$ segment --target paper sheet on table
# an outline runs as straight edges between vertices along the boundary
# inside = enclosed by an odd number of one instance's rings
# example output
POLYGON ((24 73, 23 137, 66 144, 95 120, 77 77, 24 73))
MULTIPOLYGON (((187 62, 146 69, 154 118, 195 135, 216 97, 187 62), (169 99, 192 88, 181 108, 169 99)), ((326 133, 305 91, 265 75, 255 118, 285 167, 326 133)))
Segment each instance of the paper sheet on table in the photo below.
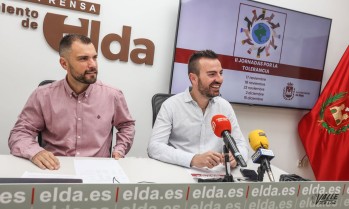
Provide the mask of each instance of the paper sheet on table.
POLYGON ((188 169, 188 171, 192 176, 194 178, 208 179, 211 178, 220 178, 224 177, 225 173, 225 166, 222 164, 219 165, 214 167, 210 169, 211 168, 192 168, 188 169))
POLYGON ((82 179, 84 183, 128 183, 130 182, 127 176, 119 164, 117 160, 113 159, 99 160, 83 160, 75 159, 74 161, 76 176, 82 179))

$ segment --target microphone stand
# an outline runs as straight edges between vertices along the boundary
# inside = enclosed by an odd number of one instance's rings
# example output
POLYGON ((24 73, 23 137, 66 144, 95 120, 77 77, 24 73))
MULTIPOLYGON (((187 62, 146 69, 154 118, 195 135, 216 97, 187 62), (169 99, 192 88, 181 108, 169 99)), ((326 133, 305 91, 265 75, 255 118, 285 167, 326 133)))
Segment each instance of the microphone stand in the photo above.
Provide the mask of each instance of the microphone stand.
POLYGON ((233 177, 231 173, 230 163, 229 156, 229 152, 228 148, 224 145, 223 144, 224 160, 226 173, 223 179, 223 182, 234 182, 233 177))
POLYGON ((224 177, 225 178, 213 179, 203 179, 199 178, 198 181, 199 182, 234 182, 233 177, 231 173, 230 163, 229 156, 229 150, 224 144, 223 146, 224 158, 224 162, 226 173, 224 177))
POLYGON ((263 182, 264 176, 266 170, 264 166, 263 167, 263 163, 261 163, 257 170, 258 176, 257 180, 261 182, 263 182))

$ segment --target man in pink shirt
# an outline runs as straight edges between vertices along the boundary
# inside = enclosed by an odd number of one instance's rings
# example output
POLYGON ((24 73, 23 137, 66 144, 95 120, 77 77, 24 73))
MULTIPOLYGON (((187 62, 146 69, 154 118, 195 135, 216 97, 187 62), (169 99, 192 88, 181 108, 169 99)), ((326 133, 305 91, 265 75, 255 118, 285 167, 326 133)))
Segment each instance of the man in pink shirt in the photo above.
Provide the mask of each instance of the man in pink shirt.
POLYGON ((9 136, 9 147, 12 155, 29 159, 40 168, 54 170, 60 167, 59 161, 56 156, 79 156, 102 157, 110 157, 110 151, 112 140, 112 130, 113 126, 117 129, 116 138, 116 144, 113 148, 112 153, 112 157, 118 159, 125 156, 130 149, 132 144, 135 132, 135 123, 130 114, 122 91, 112 87, 108 86, 97 80, 98 69, 96 49, 89 38, 85 36, 74 34, 70 34, 63 37, 60 43, 59 52, 61 65, 67 72, 66 78, 40 87, 35 90, 29 98, 16 123, 9 136), (39 145, 36 138, 40 131, 43 139, 43 148, 39 145))

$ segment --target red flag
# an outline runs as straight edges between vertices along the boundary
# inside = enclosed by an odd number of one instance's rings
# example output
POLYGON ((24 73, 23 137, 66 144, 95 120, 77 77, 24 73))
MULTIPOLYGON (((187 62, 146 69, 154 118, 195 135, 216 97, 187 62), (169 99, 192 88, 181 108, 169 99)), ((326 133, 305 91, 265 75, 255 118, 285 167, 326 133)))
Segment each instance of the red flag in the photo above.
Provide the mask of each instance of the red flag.
POLYGON ((323 90, 313 109, 302 118, 298 125, 298 132, 307 154, 317 181, 336 181, 349 180, 349 100, 349 46, 347 48, 331 77, 323 90))

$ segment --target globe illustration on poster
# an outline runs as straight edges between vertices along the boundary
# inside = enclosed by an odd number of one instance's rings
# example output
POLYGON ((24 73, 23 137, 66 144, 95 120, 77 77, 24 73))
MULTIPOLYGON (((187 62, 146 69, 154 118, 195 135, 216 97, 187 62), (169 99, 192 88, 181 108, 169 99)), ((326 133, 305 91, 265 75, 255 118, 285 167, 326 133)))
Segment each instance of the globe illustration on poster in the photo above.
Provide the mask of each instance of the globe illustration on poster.
POLYGON ((270 30, 268 26, 264 23, 258 23, 257 25, 256 23, 252 29, 252 37, 254 41, 258 44, 264 44, 269 41, 270 35, 270 30))

